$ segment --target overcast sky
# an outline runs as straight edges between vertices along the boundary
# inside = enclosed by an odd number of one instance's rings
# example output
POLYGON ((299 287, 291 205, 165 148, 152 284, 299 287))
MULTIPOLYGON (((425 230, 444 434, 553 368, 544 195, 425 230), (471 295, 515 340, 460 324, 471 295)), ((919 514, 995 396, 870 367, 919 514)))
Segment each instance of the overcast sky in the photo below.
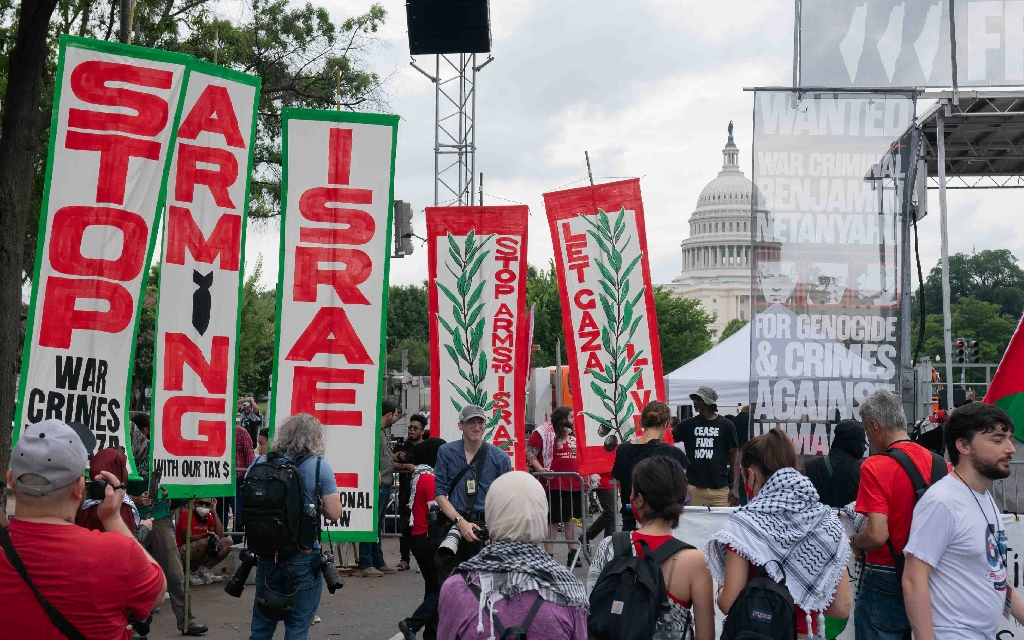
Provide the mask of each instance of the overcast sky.
MULTIPOLYGON (((530 207, 529 262, 544 267, 553 256, 541 193, 586 180, 584 150, 589 151, 596 177, 641 177, 654 283, 668 282, 680 272, 679 242, 689 235, 687 222, 702 188, 720 170, 729 119, 736 120, 735 138, 744 172, 749 178, 752 94, 743 87, 791 85, 793 2, 638 0, 626 3, 609 0, 497 0, 490 5, 494 61, 480 73, 477 107, 477 168, 484 173, 484 204, 523 203, 530 207)), ((414 231, 425 236, 423 208, 433 204, 433 140, 434 94, 432 82, 409 66, 404 0, 381 0, 389 13, 381 50, 367 61, 372 69, 388 80, 390 110, 400 115, 395 195, 414 204, 414 231)), ((1015 221, 1021 210, 1019 190, 949 192, 951 252, 1003 248, 1024 256, 1024 237, 1015 221)), ((278 228, 251 229, 246 249, 249 268, 262 254, 265 284, 272 287, 277 280, 278 228)), ((391 284, 419 283, 426 277, 426 248, 417 241, 414 255, 391 261, 391 284)), ((930 213, 920 226, 924 272, 939 260, 938 192, 931 192, 930 213)), ((369 0, 320 0, 338 21, 367 10, 369 0)), ((421 66, 433 68, 433 57, 420 57, 421 66)))

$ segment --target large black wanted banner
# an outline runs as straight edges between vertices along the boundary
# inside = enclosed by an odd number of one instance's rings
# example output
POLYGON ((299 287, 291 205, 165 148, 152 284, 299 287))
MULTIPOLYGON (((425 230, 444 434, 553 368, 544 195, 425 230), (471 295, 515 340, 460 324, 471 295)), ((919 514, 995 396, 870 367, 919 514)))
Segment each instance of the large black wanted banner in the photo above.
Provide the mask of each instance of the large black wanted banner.
POLYGON ((753 176, 756 187, 752 216, 753 263, 750 402, 754 436, 778 425, 786 430, 802 455, 827 455, 836 419, 859 418, 859 402, 879 387, 899 392, 899 257, 902 191, 906 168, 899 140, 913 119, 914 102, 904 95, 798 94, 787 92, 756 92, 754 112, 753 176))

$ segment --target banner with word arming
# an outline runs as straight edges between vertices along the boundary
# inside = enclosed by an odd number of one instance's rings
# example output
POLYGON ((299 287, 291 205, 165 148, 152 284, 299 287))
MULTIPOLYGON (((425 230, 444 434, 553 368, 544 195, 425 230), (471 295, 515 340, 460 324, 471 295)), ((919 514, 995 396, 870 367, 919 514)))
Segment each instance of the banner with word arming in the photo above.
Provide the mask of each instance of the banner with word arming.
POLYGON ((339 521, 323 521, 327 541, 376 541, 378 500, 378 461, 385 350, 389 261, 391 245, 394 173, 398 115, 283 109, 283 151, 281 259, 277 293, 277 331, 270 416, 271 430, 295 414, 310 414, 323 424, 326 459, 334 470, 344 511, 339 521))
POLYGON ((438 427, 432 432, 449 441, 462 438, 458 428, 460 410, 466 405, 479 405, 490 417, 485 425, 484 440, 508 452, 516 469, 525 470, 525 390, 529 355, 529 319, 526 313, 527 235, 529 211, 527 206, 490 206, 486 207, 429 207, 425 209, 427 225, 431 359, 431 423, 438 427))
POLYGON ((162 484, 173 498, 230 496, 235 494, 235 426, 238 337, 241 318, 241 289, 244 279, 244 245, 260 78, 193 60, 186 88, 169 179, 154 347, 153 422, 151 442, 152 470, 162 472, 162 484))
POLYGON ((543 194, 553 243, 562 309, 581 474, 610 472, 617 446, 642 430, 638 425, 642 409, 649 401, 665 401, 657 320, 649 267, 643 207, 638 178, 622 181, 543 194))
POLYGON ((766 91, 755 94, 752 220, 753 259, 750 405, 754 436, 774 426, 784 428, 797 445, 800 454, 827 455, 834 425, 840 419, 859 418, 859 402, 880 387, 900 392, 899 256, 905 176, 909 163, 900 141, 914 115, 914 101, 903 94, 827 94, 766 91))
POLYGON ((173 146, 189 57, 153 49, 98 41, 61 35, 46 175, 14 430, 15 442, 26 425, 50 418, 88 424, 97 438, 97 447, 124 447, 131 476, 136 476, 128 422, 136 332, 166 186, 169 154, 173 146))

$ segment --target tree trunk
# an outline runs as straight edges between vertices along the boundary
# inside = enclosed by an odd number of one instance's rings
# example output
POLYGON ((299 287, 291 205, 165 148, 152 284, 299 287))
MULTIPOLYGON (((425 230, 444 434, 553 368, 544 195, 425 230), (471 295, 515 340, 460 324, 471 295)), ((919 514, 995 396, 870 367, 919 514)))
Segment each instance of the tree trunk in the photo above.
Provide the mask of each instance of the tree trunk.
MULTIPOLYGON (((46 59, 48 54, 47 34, 49 22, 56 5, 56 0, 22 0, 19 12, 19 23, 16 42, 9 59, 9 77, 4 106, 5 110, 0 135, 0 275, 0 326, 5 328, 0 334, 0 477, 5 477, 9 463, 12 432, 11 428, 19 373, 17 367, 22 346, 18 330, 22 305, 22 277, 25 237, 30 214, 29 207, 32 194, 34 168, 37 162, 42 123, 47 121, 38 113, 46 59)), ((6 509, 6 492, 0 492, 0 508, 6 509)))

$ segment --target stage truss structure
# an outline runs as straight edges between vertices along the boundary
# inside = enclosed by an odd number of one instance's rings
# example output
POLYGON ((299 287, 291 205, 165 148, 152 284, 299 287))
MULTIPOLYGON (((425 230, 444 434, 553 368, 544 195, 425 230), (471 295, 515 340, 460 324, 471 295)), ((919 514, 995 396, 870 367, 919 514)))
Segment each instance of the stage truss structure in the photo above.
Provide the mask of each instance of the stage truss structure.
POLYGON ((477 74, 494 59, 489 55, 481 64, 477 65, 477 54, 440 54, 435 56, 433 74, 423 68, 414 59, 410 62, 411 66, 432 81, 435 86, 434 206, 467 206, 473 204, 476 169, 476 118, 477 74))

